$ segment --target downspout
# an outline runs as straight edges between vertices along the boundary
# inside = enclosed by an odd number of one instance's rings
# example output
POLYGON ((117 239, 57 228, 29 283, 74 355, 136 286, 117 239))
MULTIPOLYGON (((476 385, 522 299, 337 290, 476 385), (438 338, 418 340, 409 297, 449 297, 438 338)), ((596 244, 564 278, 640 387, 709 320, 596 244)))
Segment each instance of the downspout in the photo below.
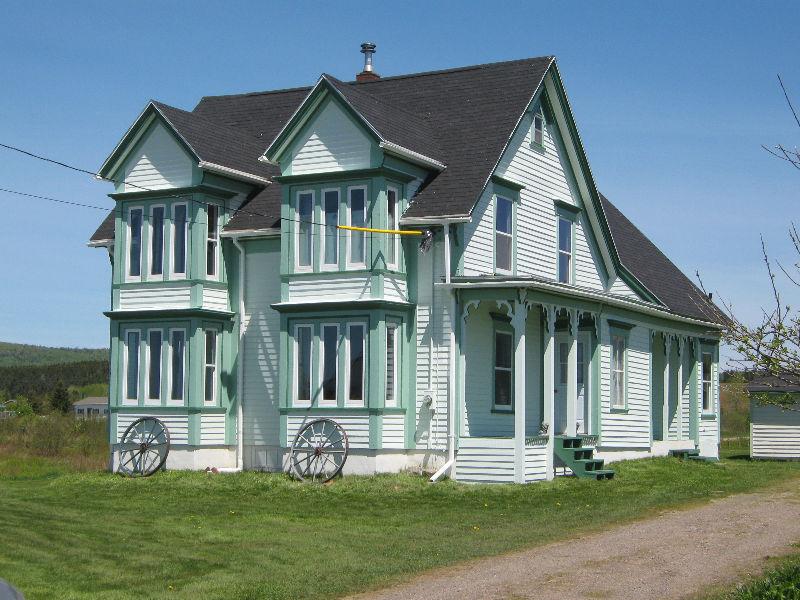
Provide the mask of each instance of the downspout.
POLYGON ((223 472, 239 472, 243 470, 243 385, 244 329, 243 321, 245 313, 245 289, 246 285, 245 270, 245 251, 237 237, 231 237, 232 241, 239 254, 239 333, 237 359, 237 435, 236 468, 219 469, 223 472))
MULTIPOLYGON (((449 338, 448 367, 448 438, 447 461, 429 480, 436 483, 445 473, 451 472, 455 461, 455 451, 456 439, 455 432, 456 422, 455 409, 455 328, 456 294, 455 290, 448 288, 451 295, 449 338)), ((449 222, 443 222, 444 238, 444 263, 445 283, 449 284, 451 280, 451 260, 450 227, 449 222)))

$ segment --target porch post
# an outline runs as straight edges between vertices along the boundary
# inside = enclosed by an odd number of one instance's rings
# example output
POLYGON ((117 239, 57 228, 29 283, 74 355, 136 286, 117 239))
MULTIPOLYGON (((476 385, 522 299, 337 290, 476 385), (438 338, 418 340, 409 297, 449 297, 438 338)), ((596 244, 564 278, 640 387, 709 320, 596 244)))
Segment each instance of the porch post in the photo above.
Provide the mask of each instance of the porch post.
POLYGON ((663 387, 662 420, 662 437, 663 441, 667 441, 669 437, 669 393, 671 368, 671 346, 672 340, 669 333, 663 333, 664 338, 665 358, 663 381, 663 387))
POLYGON ((677 376, 677 406, 676 410, 677 414, 677 428, 676 426, 678 441, 683 439, 683 417, 682 413, 683 407, 683 392, 684 388, 683 379, 683 360, 684 344, 685 340, 683 336, 679 336, 677 340, 678 369, 677 376))
POLYGON ((512 318, 512 324, 514 331, 515 352, 514 357, 514 416, 515 436, 514 440, 515 456, 515 483, 525 483, 525 446, 526 424, 526 337, 525 333, 528 308, 523 299, 514 302, 514 312, 512 318))
POLYGON ((567 396, 566 415, 567 425, 564 433, 569 436, 573 436, 577 434, 576 424, 577 382, 577 348, 578 326, 578 310, 569 310, 569 324, 570 330, 567 371, 567 396))
POLYGON ((542 305, 545 323, 545 330, 543 338, 543 395, 543 422, 548 425, 548 437, 546 459, 546 478, 551 481, 554 477, 554 438, 555 434, 554 419, 555 354, 555 332, 556 308, 552 305, 542 305))

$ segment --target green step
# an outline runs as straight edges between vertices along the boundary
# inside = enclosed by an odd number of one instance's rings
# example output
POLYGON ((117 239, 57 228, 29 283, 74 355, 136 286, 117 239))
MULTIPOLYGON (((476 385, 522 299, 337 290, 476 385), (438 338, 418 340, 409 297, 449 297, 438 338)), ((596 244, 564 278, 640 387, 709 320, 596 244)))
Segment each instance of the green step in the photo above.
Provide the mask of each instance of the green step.
POLYGON ((690 458, 699 457, 699 450, 694 449, 692 450, 670 450, 668 455, 682 459, 686 459, 690 458))
POLYGON ((573 448, 580 448, 582 444, 582 441, 580 437, 572 436, 556 436, 557 445, 564 449, 573 448))
POLYGON ((615 471, 608 469, 604 469, 602 470, 592 471, 589 476, 594 478, 598 480, 609 480, 614 478, 615 471))
POLYGON ((589 472, 601 470, 605 462, 601 459, 593 459, 581 459, 574 461, 578 464, 584 466, 584 471, 589 472))
POLYGON ((569 467, 575 476, 581 478, 589 478, 597 480, 612 479, 614 475, 613 470, 603 468, 604 460, 594 458, 594 447, 582 447, 582 438, 575 436, 555 436, 554 453, 566 467, 569 467))

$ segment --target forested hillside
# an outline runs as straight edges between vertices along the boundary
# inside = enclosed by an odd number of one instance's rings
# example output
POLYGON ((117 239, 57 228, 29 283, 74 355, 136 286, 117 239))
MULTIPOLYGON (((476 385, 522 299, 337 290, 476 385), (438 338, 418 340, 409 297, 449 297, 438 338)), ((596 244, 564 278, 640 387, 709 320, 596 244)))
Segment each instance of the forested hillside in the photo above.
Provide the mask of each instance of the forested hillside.
POLYGON ((35 365, 47 365, 93 361, 108 361, 108 349, 58 348, 0 342, 0 367, 35 365))

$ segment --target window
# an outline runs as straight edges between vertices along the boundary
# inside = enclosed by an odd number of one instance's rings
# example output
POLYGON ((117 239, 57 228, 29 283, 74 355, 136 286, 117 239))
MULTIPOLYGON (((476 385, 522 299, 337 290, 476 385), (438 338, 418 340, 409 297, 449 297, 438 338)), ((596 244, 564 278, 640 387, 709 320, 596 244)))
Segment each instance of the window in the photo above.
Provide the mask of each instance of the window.
POLYGON ((151 210, 151 215, 150 222, 151 230, 150 275, 163 275, 164 233, 164 223, 165 207, 161 206, 154 206, 151 210))
POLYGON ((364 372, 365 340, 365 325, 361 324, 348 324, 348 350, 347 354, 348 376, 348 404, 363 406, 364 400, 364 372))
MULTIPOLYGON (((387 190, 387 229, 394 230, 399 229, 398 216, 398 197, 396 189, 389 187, 387 190)), ((399 240, 399 236, 395 234, 386 235, 387 245, 387 265, 393 266, 397 266, 399 240)))
POLYGON ((495 352, 494 375, 494 409, 499 410, 511 410, 513 406, 513 335, 508 332, 497 330, 494 335, 495 352))
POLYGON ((325 324, 322 328, 322 403, 336 405, 337 401, 338 379, 338 355, 339 333, 339 326, 335 324, 331 325, 325 324))
POLYGON ((297 203, 297 256, 296 263, 298 268, 303 269, 310 269, 312 265, 313 239, 313 232, 312 228, 314 201, 314 197, 312 192, 302 192, 298 194, 297 203))
POLYGON ((126 386, 125 399, 130 400, 138 400, 139 355, 139 349, 140 335, 138 331, 128 331, 126 335, 125 349, 126 363, 126 386))
POLYGON ((568 383, 568 363, 569 345, 566 343, 559 343, 559 380, 560 384, 565 385, 568 383))
POLYGON ((219 211, 218 206, 210 203, 207 207, 207 233, 206 256, 206 261, 207 275, 213 277, 217 276, 217 263, 218 231, 218 221, 219 211))
POLYGON ((709 413, 714 411, 712 392, 712 353, 702 353, 702 404, 703 412, 709 413))
POLYGON ((161 397, 161 357, 162 335, 161 330, 150 330, 148 333, 148 362, 147 366, 148 380, 148 393, 147 398, 150 400, 159 400, 161 397))
POLYGON ((218 334, 216 330, 205 330, 205 352, 204 385, 204 400, 206 404, 216 404, 216 385, 218 342, 218 334))
POLYGON ((572 283, 572 251, 573 221, 559 216, 558 221, 558 281, 562 283, 572 283))
POLYGON ((335 267, 338 263, 338 231, 339 190, 326 190, 323 192, 324 208, 324 226, 323 245, 323 267, 335 267))
POLYGON ((186 274, 187 225, 187 204, 177 204, 174 206, 173 221, 173 228, 172 243, 173 247, 172 258, 173 262, 172 269, 172 274, 186 274))
POLYGON ((311 379, 312 327, 309 325, 298 325, 295 329, 295 336, 294 357, 295 365, 294 398, 295 404, 310 404, 311 400, 311 379))
POLYGON ((625 394, 625 365, 626 359, 625 357, 627 342, 625 335, 612 333, 611 340, 611 408, 625 408, 626 403, 625 394))
POLYGON ((497 195, 496 200, 495 233, 495 267, 497 271, 511 272, 512 268, 512 247, 513 243, 512 230, 512 211, 513 203, 508 199, 497 195))
MULTIPOLYGON (((350 225, 354 227, 364 227, 366 222, 366 189, 362 187, 349 188, 349 203, 350 225)), ((349 262, 352 264, 364 264, 366 255, 365 250, 365 232, 350 231, 348 236, 349 242, 349 262)))
POLYGON ((170 362, 170 400, 183 403, 184 397, 184 388, 185 382, 184 378, 185 368, 185 339, 186 335, 184 330, 173 330, 169 333, 171 337, 170 342, 171 359, 170 362))
POLYGON ((398 381, 398 337, 397 339, 398 328, 398 324, 387 324, 386 329, 386 373, 385 406, 393 407, 398 405, 397 385, 398 381))
POLYGON ((139 208, 129 210, 128 225, 129 229, 128 252, 128 275, 131 277, 137 277, 141 276, 142 238, 142 228, 143 210, 139 208))
POLYGON ((532 145, 540 149, 544 149, 544 115, 540 112, 536 112, 533 117, 531 139, 532 145))

